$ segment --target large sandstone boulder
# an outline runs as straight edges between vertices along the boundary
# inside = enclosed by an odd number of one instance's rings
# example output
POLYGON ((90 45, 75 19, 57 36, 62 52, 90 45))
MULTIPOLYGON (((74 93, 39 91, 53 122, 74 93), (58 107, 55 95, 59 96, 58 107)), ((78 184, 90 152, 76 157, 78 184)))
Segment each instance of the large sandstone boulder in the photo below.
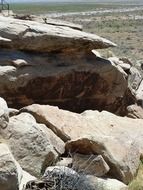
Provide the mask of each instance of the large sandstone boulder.
POLYGON ((0 129, 0 133, 2 137, 8 144, 11 149, 13 154, 23 169, 27 171, 31 174, 35 176, 40 176, 42 172, 44 172, 45 168, 55 162, 57 158, 59 155, 64 153, 64 145, 63 141, 59 138, 50 130, 44 125, 40 124, 37 124, 33 116, 27 113, 22 113, 22 114, 10 118, 9 125, 4 129, 0 129))
POLYGON ((143 156, 143 145, 142 141, 143 133, 143 120, 139 119, 134 120, 134 119, 124 117, 120 117, 113 114, 105 111, 101 112, 95 111, 87 111, 80 114, 73 113, 68 111, 61 110, 56 107, 43 105, 32 105, 22 109, 21 111, 26 111, 32 114, 36 118, 37 122, 41 122, 47 125, 47 127, 54 131, 61 139, 65 141, 72 140, 71 142, 68 142, 66 147, 68 151, 78 152, 85 154, 95 154, 102 155, 104 159, 111 169, 110 170, 111 175, 116 178, 128 183, 132 180, 138 168, 140 156, 143 156), (86 149, 86 144, 88 145, 86 149))
POLYGON ((4 97, 10 107, 19 108, 34 103, 57 105, 62 108, 77 112, 81 112, 88 109, 108 110, 115 113, 124 114, 126 106, 125 104, 130 105, 130 101, 126 101, 126 93, 128 86, 127 80, 125 77, 124 73, 115 66, 113 66, 111 62, 105 59, 97 57, 91 53, 83 54, 79 51, 73 55, 73 54, 58 54, 53 53, 47 54, 42 54, 37 55, 33 53, 27 53, 15 51, 8 51, 2 50, 0 53, 0 95, 4 97))
POLYGON ((48 24, 40 23, 32 21, 26 21, 10 18, 0 17, 0 34, 1 38, 0 49, 0 96, 4 97, 10 107, 19 108, 34 103, 56 105, 64 109, 67 109, 76 112, 81 112, 88 109, 106 110, 123 115, 125 114, 126 106, 135 103, 130 99, 126 99, 126 92, 128 88, 127 73, 119 66, 114 65, 110 60, 107 60, 97 56, 91 52, 94 49, 106 48, 111 46, 115 46, 115 44, 105 39, 93 34, 89 34, 72 28, 66 25, 62 26, 55 22, 52 26, 51 22, 48 24))
MULTIPOLYGON (((101 134, 99 138, 99 136, 89 136, 81 138, 71 141, 66 144, 66 147, 67 151, 71 152, 75 152, 76 151, 83 154, 95 154, 102 155, 104 159, 110 168, 108 175, 120 180, 127 184, 131 181, 132 181, 136 173, 139 166, 140 160, 140 156, 137 145, 132 144, 132 142, 127 142, 125 143, 123 148, 123 143, 120 139, 116 139, 111 136, 103 136, 102 138, 101 134)), ((98 174, 98 172, 97 171, 97 176, 102 173, 98 174)), ((101 170, 101 165, 100 168, 101 170)))
POLYGON ((22 175, 22 170, 20 166, 14 158, 6 144, 0 143, 0 190, 19 190, 19 185, 21 181, 22 175))

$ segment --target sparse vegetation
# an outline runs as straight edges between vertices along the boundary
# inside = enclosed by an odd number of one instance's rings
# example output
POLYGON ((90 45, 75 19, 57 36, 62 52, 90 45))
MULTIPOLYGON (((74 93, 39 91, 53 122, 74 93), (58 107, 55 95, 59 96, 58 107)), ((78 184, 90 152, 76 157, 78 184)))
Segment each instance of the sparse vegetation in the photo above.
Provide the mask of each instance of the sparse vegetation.
POLYGON ((137 176, 131 183, 129 186, 129 190, 142 190, 143 188, 143 161, 141 161, 141 162, 137 176))

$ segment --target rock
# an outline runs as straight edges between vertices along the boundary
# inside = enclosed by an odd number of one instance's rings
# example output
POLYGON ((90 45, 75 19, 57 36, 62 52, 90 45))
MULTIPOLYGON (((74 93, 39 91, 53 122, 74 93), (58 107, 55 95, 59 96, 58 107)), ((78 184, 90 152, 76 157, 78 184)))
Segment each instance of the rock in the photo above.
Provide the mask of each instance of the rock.
POLYGON ((108 178, 102 179, 103 178, 98 178, 94 176, 89 175, 84 177, 83 178, 83 184, 81 179, 81 186, 85 186, 85 190, 86 190, 86 186, 88 190, 128 190, 128 187, 123 183, 117 180, 108 178))
POLYGON ((9 114, 7 105, 6 101, 2 98, 0 96, 0 128, 6 128, 8 124, 9 120, 9 114))
POLYGON ((88 175, 89 176, 80 176, 73 170, 69 168, 63 167, 58 167, 60 168, 54 167, 50 168, 49 168, 46 175, 40 180, 29 182, 26 187, 26 190, 39 190, 37 189, 43 190, 42 186, 47 187, 46 190, 47 190, 51 187, 57 187, 53 189, 59 190, 61 189, 72 190, 98 190, 127 190, 127 186, 124 184, 116 180, 112 179, 103 179, 88 175), (40 187, 42 188, 37 188, 40 187))
MULTIPOLYGON (((67 25, 61 26, 62 24, 51 21, 47 24, 41 23, 34 21, 22 20, 10 18, 0 17, 0 37, 12 40, 9 42, 3 42, 0 46, 0 96, 5 98, 9 106, 17 109, 34 103, 56 105, 63 109, 67 109, 71 111, 80 113, 85 110, 89 109, 98 110, 106 110, 121 115, 125 115, 127 106, 136 102, 126 98, 126 93, 128 90, 127 74, 121 67, 119 68, 112 64, 110 60, 104 59, 99 55, 95 56, 91 51, 95 53, 96 49, 105 48, 112 46, 115 46, 115 44, 107 40, 93 34, 90 34, 71 28, 67 25)), ((118 59, 118 61, 123 62, 118 59)))
POLYGON ((135 67, 131 67, 130 70, 130 74, 128 78, 128 83, 130 90, 131 88, 134 93, 135 93, 137 89, 138 89, 142 79, 142 77, 139 71, 139 69, 138 71, 135 67))
POLYGON ((22 177, 21 182, 19 188, 19 190, 24 190, 26 186, 26 185, 29 181, 33 181, 36 180, 36 177, 35 177, 31 175, 27 172, 23 170, 22 173, 22 177))
POLYGON ((32 105, 22 109, 21 111, 26 111, 30 113, 35 117, 38 122, 44 123, 47 127, 54 131, 63 141, 67 141, 71 139, 72 141, 67 143, 67 150, 70 151, 70 146, 73 146, 75 153, 79 149, 78 153, 91 154, 97 154, 97 151, 91 150, 92 144, 89 143, 92 136, 94 137, 92 141, 96 149, 96 145, 100 147, 98 151, 98 155, 102 155, 104 159, 111 169, 112 176, 127 183, 129 183, 133 178, 138 168, 140 155, 143 156, 143 145, 142 141, 143 133, 143 120, 139 119, 134 120, 130 118, 124 117, 120 117, 105 111, 100 112, 96 111, 87 111, 81 114, 78 114, 67 111, 62 110, 52 106, 36 105, 32 105), (81 152, 84 148, 84 137, 89 136, 85 141, 89 146, 86 151, 81 152), (77 147, 80 140, 81 142, 81 146, 77 147), (103 154, 107 154, 106 156, 103 154))
POLYGON ((86 136, 88 137, 79 138, 79 139, 68 142, 67 141, 66 147, 67 151, 71 152, 75 152, 76 151, 82 154, 95 154, 102 155, 104 159, 109 166, 110 167, 110 171, 109 175, 124 182, 126 184, 133 180, 134 176, 136 173, 139 166, 140 160, 140 156, 137 145, 132 144, 132 142, 128 142, 123 146, 125 147, 122 146, 123 142, 110 136, 110 137, 103 136, 98 137, 94 136, 86 136))
POLYGON ((123 63, 118 65, 122 68, 124 69, 122 70, 129 71, 131 67, 131 65, 126 63, 125 63, 123 63))
POLYGON ((109 167, 101 155, 95 156, 97 155, 86 155, 78 154, 74 154, 73 159, 73 166, 72 168, 79 173, 81 173, 85 175, 93 175, 98 177, 102 177, 103 176, 107 173, 108 173, 110 168, 109 167))
POLYGON ((42 172, 43 173, 47 166, 48 166, 55 162, 57 158, 59 155, 64 153, 64 144, 62 140, 58 138, 55 134, 44 125, 36 123, 36 122, 33 116, 27 113, 23 113, 21 114, 10 118, 9 124, 5 129, 1 129, 1 136, 6 140, 9 145, 11 149, 13 154, 17 160, 24 170, 35 176, 40 176, 42 172))
POLYGON ((143 108, 137 105, 130 105, 132 106, 128 106, 127 109, 127 115, 128 117, 138 119, 136 118, 143 119, 143 108))
POLYGON ((136 93, 136 98, 138 103, 142 108, 143 106, 143 79, 140 83, 140 85, 139 85, 137 90, 136 93))
POLYGON ((19 190, 19 187, 20 181, 22 177, 22 170, 21 168, 14 158, 6 144, 4 144, 0 143, 0 189, 3 190, 19 190))
POLYGON ((63 166, 71 168, 72 167, 73 159, 69 157, 64 157, 60 158, 60 159, 56 164, 56 166, 63 166))
POLYGON ((18 115, 19 111, 19 110, 12 108, 8 108, 9 116, 11 117, 17 115, 18 115))
MULTIPOLYGON (((83 111, 89 109, 106 110, 123 115, 126 110, 126 106, 124 107, 126 96, 125 96, 128 86, 127 80, 125 75, 126 73, 120 70, 116 67, 111 64, 111 62, 105 59, 97 57, 93 54, 79 55, 75 54, 74 56, 69 54, 65 55, 51 53, 51 55, 45 54, 38 55, 34 54, 19 52, 11 52, 3 50, 0 54, 1 58, 0 63, 2 58, 2 64, 10 59, 15 60, 14 56, 17 56, 22 59, 26 60, 31 65, 18 68, 11 66, 1 66, 0 73, 0 95, 5 98, 9 106, 15 108, 20 108, 34 103, 56 105, 63 109, 68 109, 68 110, 81 113, 83 111)), ((133 102, 126 102, 127 105, 129 105, 133 102)))
MULTIPOLYGON (((65 51, 69 51, 69 47, 72 47, 72 52, 74 49, 74 51, 78 49, 83 50, 88 50, 111 47, 116 46, 116 45, 108 40, 105 39, 93 34, 90 34, 77 30, 64 26, 58 26, 49 24, 45 24, 32 21, 28 21, 15 19, 7 17, 1 17, 0 15, 0 35, 1 37, 10 39, 11 41, 9 48, 11 48, 28 51, 45 52, 58 51, 62 52, 65 51)), ((2 45, 1 47, 5 47, 4 41, 2 45)), ((6 48, 8 48, 8 44, 6 42, 6 48)))
POLYGON ((29 65, 25 60, 21 59, 16 59, 18 60, 13 60, 12 62, 13 66, 18 67, 28 66, 29 65))
POLYGON ((77 188, 77 183, 79 179, 79 175, 73 170, 69 168, 65 167, 59 167, 55 166, 57 167, 48 167, 43 177, 39 180, 32 181, 28 183, 27 182, 26 189, 24 190, 41 190, 39 189, 43 190, 43 187, 47 187, 45 188, 46 190, 50 189, 54 189, 58 190, 62 189, 71 190, 69 189, 76 190, 77 188))

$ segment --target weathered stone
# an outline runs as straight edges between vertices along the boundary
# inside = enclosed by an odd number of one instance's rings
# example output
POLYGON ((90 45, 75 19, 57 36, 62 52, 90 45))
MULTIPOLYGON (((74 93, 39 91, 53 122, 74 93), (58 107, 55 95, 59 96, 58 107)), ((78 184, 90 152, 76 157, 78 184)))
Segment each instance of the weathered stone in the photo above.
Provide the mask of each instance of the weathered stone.
POLYGON ((43 190, 43 188, 41 188, 46 186, 46 190, 47 190, 50 188, 54 188, 55 190, 59 190, 63 189, 68 190, 110 190, 127 190, 127 186, 124 184, 116 180, 112 179, 104 179, 98 178, 94 176, 89 175, 87 176, 79 175, 73 170, 69 168, 63 167, 52 167, 48 168, 45 176, 40 180, 36 180, 28 183, 26 187, 26 190, 43 190))
POLYGON ((76 140, 71 141, 67 142, 66 147, 67 151, 71 152, 75 152, 76 151, 82 154, 95 154, 102 155, 107 164, 109 165, 110 169, 110 174, 112 177, 120 180, 127 184, 131 181, 133 180, 134 176, 136 173, 139 166, 140 160, 140 156, 137 145, 133 144, 131 140, 131 142, 126 142, 123 147, 121 139, 117 139, 110 136, 101 136, 101 134, 99 138, 99 136, 89 136, 81 138, 79 138, 76 140))
MULTIPOLYGON (((78 143, 81 138, 81 145, 79 153, 90 154, 97 154, 97 152, 92 150, 92 142, 90 146, 90 139, 94 135, 93 144, 100 144, 100 148, 98 154, 103 156, 104 159, 111 169, 112 175, 113 176, 125 182, 125 183, 129 183, 133 178, 138 168, 140 155, 143 156, 143 142, 142 144, 143 130, 142 126, 143 124, 143 120, 139 119, 134 120, 130 118, 124 117, 120 117, 105 111, 101 112, 95 111, 87 111, 81 114, 78 114, 67 111, 61 110, 56 107, 50 106, 31 105, 21 110, 22 111, 26 111, 34 115, 37 121, 46 124, 48 128, 54 131, 62 140, 67 141, 76 139, 78 143), (84 136, 90 136, 87 139, 89 146, 85 152, 84 149, 84 136), (108 160, 104 154, 104 153, 108 155, 108 160)), ((76 152, 78 148, 73 150, 76 152)), ((68 151, 70 150, 68 147, 68 151)))
POLYGON ((22 170, 21 168, 14 158, 9 149, 7 146, 7 145, 0 143, 0 190, 19 190, 19 186, 22 175, 22 170))
POLYGON ((130 70, 130 74, 128 78, 128 83, 130 90, 131 88, 134 93, 137 89, 138 89, 142 79, 142 77, 140 73, 135 67, 131 67, 130 70))
POLYGON ((28 66, 29 65, 25 60, 21 59, 15 59, 17 60, 13 60, 12 63, 13 66, 18 67, 28 66))
POLYGON ((55 134, 44 125, 40 124, 37 124, 33 116, 27 113, 23 113, 21 114, 10 118, 9 124, 5 129, 1 129, 0 133, 2 137, 6 140, 9 145, 11 149, 13 154, 24 170, 28 171, 31 174, 35 176, 40 176, 41 174, 46 168, 48 166, 55 162, 57 158, 59 155, 64 153, 64 144, 62 140, 58 138, 55 134))
POLYGON ((73 47, 71 49, 75 51, 76 50, 80 48, 80 50, 91 50, 97 48, 105 48, 115 46, 115 44, 105 39, 93 34, 90 34, 77 30, 64 26, 58 26, 49 24, 45 24, 32 21, 27 21, 10 18, 0 16, 0 35, 1 37, 10 39, 9 47, 7 41, 5 46, 5 39, 3 42, 2 47, 0 44, 0 47, 13 48, 21 50, 25 50, 43 52, 60 51, 69 51, 69 47, 73 47))
POLYGON ((141 106, 135 105, 130 105, 132 106, 128 106, 127 109, 127 115, 128 117, 138 119, 136 118, 143 119, 143 108, 141 106))
POLYGON ((137 90, 136 93, 136 98, 138 103, 142 108, 143 106, 143 79, 140 83, 140 85, 139 85, 137 90))
POLYGON ((86 187, 83 189, 87 190, 85 189, 90 190, 128 190, 128 187, 123 183, 117 180, 108 178, 103 178, 105 179, 94 177, 96 176, 87 175, 89 176, 84 176, 81 181, 80 184, 81 187, 79 188, 82 190, 82 187, 86 187))
MULTIPOLYGON (((2 64, 0 71, 0 95, 5 98, 9 106, 9 107, 20 108, 34 103, 56 105, 61 108, 76 112, 81 112, 88 109, 107 110, 116 113, 124 115, 126 106, 124 108, 125 100, 126 96, 125 96, 128 86, 127 80, 125 75, 126 73, 120 70, 116 67, 111 64, 111 62, 105 59, 97 57, 93 54, 85 54, 81 55, 77 54, 67 54, 66 55, 53 53, 49 54, 42 54, 38 55, 29 53, 26 53, 14 51, 6 51, 4 50, 0 52, 0 64, 2 64), (28 65, 18 68, 20 67, 7 66, 10 64, 10 60, 15 60, 15 55, 19 59, 27 60, 28 65)), ((131 104, 130 102, 127 102, 127 106, 131 104)))
POLYGON ((81 173, 87 175, 93 175, 99 177, 103 176, 107 173, 108 173, 110 168, 109 167, 105 161, 104 160, 102 156, 100 155, 97 156, 92 154, 93 155, 87 155, 79 154, 75 153, 73 156, 73 166, 72 168, 79 173, 81 173))
POLYGON ((6 101, 2 98, 0 96, 0 128, 4 128, 7 127, 9 120, 9 114, 7 105, 6 101))

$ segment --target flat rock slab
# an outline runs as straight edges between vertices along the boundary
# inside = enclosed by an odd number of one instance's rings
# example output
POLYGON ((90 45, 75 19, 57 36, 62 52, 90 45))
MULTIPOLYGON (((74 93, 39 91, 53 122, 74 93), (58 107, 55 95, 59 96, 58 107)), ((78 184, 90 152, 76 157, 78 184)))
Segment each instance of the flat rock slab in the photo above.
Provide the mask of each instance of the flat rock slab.
POLYGON ((32 21, 27 21, 10 18, 0 16, 0 37, 5 38, 10 40, 8 44, 8 40, 3 40, 2 46, 1 44, 0 47, 12 48, 21 50, 41 52, 64 51, 68 51, 66 52, 78 50, 83 51, 88 51, 94 49, 99 49, 111 47, 116 46, 115 44, 106 39, 105 39, 93 34, 91 34, 74 29, 64 26, 60 26, 48 24, 45 24, 32 21))

